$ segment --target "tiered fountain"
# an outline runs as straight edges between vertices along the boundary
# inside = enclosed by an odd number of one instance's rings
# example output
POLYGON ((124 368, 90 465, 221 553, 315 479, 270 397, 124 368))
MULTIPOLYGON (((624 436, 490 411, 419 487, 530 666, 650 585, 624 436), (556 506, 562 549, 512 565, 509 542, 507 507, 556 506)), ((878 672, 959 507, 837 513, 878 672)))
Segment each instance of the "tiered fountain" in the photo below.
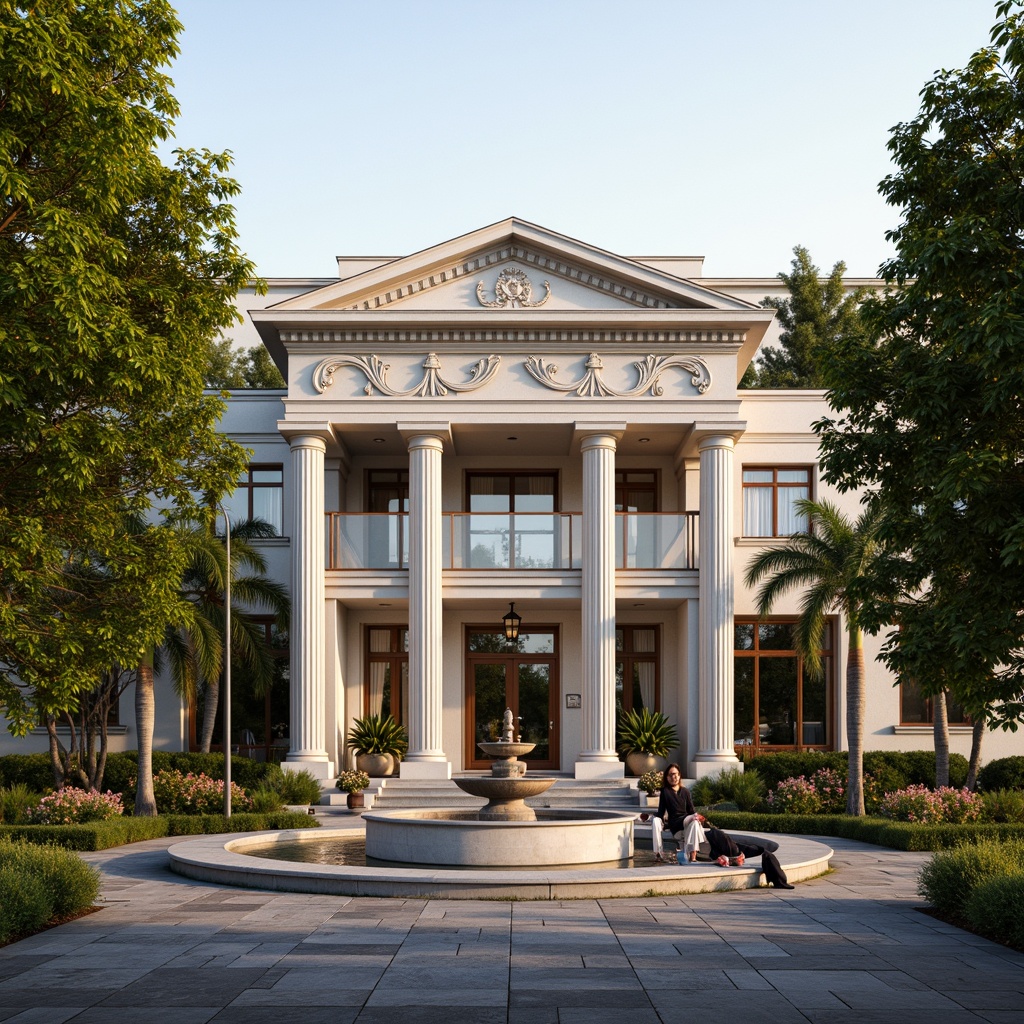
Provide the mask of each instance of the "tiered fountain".
POLYGON ((535 745, 514 740, 511 709, 505 712, 501 741, 479 743, 479 747, 494 758, 490 776, 457 778, 453 782, 467 793, 487 799, 488 803, 478 811, 447 810, 402 810, 365 813, 367 857, 376 862, 475 867, 532 867, 626 862, 633 854, 633 814, 603 810, 580 811, 545 808, 536 810, 526 805, 525 799, 542 794, 554 784, 555 778, 526 777, 526 764, 517 758, 532 751, 535 745))

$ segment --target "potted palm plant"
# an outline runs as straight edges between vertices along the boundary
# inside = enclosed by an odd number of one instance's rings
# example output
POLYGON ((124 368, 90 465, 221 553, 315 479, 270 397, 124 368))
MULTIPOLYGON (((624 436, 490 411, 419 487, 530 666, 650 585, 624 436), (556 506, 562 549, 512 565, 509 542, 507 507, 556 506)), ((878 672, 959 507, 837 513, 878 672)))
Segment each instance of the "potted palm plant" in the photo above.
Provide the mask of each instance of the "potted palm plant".
POLYGON ((347 737, 347 744, 356 753, 356 767, 371 777, 382 777, 391 775, 408 748, 407 731, 390 715, 371 715, 355 719, 347 737))
POLYGON ((640 709, 631 709, 620 714, 618 749, 632 775, 641 776, 648 772, 663 769, 670 753, 679 743, 677 731, 664 714, 644 707, 640 709))

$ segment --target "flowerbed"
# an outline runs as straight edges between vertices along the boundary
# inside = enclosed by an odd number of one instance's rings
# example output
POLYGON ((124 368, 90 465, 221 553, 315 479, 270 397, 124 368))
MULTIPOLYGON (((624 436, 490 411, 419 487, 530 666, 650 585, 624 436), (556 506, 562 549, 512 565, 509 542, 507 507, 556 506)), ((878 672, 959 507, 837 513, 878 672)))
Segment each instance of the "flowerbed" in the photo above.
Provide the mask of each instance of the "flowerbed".
POLYGON ((980 796, 965 789, 959 790, 944 786, 934 790, 918 785, 885 794, 880 803, 879 811, 882 816, 893 820, 929 824, 947 823, 959 824, 981 820, 983 808, 983 802, 980 796))
MULTIPOLYGON (((224 781, 201 774, 183 773, 174 769, 158 772, 154 777, 153 783, 156 802, 161 812, 167 814, 215 814, 224 807, 224 781)), ((232 781, 232 807, 244 812, 251 807, 251 800, 242 788, 232 781)))
POLYGON ((30 824, 53 825, 77 824, 105 820, 122 815, 124 810, 120 795, 108 791, 104 793, 86 791, 70 787, 66 787, 41 798, 38 804, 28 810, 26 816, 30 824))

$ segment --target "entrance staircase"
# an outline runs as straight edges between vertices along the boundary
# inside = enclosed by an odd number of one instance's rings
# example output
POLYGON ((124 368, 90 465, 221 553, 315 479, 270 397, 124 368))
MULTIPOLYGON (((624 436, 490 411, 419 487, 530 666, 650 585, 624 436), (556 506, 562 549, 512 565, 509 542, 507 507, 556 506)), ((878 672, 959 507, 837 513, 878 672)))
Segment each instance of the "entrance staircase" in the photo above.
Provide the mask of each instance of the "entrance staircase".
MULTIPOLYGON (((486 800, 461 791, 453 781, 389 778, 371 780, 371 786, 364 793, 367 807, 375 810, 447 808, 474 810, 483 806, 486 800)), ((537 771, 535 775, 556 778, 555 784, 545 792, 526 801, 533 808, 596 809, 638 811, 638 790, 627 780, 577 780, 573 777, 537 771)), ((334 789, 326 790, 321 804, 340 808, 345 805, 346 795, 334 789)), ((488 772, 462 773, 468 776, 489 776, 488 772)))

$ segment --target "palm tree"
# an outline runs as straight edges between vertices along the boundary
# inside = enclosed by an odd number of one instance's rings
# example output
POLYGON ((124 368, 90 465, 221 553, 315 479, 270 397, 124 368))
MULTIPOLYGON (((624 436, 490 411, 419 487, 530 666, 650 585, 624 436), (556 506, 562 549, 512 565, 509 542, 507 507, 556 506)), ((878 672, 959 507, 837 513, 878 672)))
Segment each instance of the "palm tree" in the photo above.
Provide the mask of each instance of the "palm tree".
POLYGON ((764 550, 751 561, 744 578, 748 587, 761 584, 756 597, 759 615, 768 615, 778 597, 796 588, 806 589, 794 632, 796 645, 810 673, 822 672, 821 648, 828 614, 841 610, 845 618, 848 641, 846 710, 849 752, 847 798, 847 814, 864 815, 863 742, 865 699, 865 669, 858 589, 863 587, 870 563, 877 552, 876 538, 879 515, 869 508, 853 523, 830 502, 803 500, 796 503, 797 511, 809 521, 808 532, 793 534, 784 546, 764 550))
MULTIPOLYGON (((209 753, 219 701, 220 676, 224 666, 224 595, 228 559, 223 541, 209 525, 197 525, 188 534, 189 562, 180 587, 186 610, 180 623, 169 626, 160 652, 168 663, 177 694, 192 703, 201 692, 205 698, 200 750, 209 753)), ((232 599, 231 654, 245 665, 255 693, 261 696, 273 683, 275 662, 266 647, 263 627, 252 616, 251 609, 269 610, 283 626, 287 624, 291 606, 286 588, 266 576, 267 562, 251 542, 278 536, 273 526, 262 520, 250 519, 231 526, 231 587, 232 599)), ((230 737, 225 737, 225 754, 230 750, 230 737)))

